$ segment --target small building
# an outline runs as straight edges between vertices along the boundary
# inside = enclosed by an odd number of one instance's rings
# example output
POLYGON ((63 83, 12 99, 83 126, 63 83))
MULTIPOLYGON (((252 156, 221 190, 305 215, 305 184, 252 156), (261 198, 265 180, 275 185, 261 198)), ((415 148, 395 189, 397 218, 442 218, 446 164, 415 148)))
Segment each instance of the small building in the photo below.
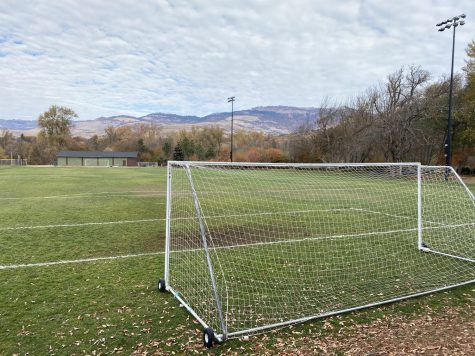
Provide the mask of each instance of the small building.
POLYGON ((104 167, 109 166, 138 166, 138 152, 125 152, 91 151, 60 151, 57 155, 57 166, 102 166, 104 167))

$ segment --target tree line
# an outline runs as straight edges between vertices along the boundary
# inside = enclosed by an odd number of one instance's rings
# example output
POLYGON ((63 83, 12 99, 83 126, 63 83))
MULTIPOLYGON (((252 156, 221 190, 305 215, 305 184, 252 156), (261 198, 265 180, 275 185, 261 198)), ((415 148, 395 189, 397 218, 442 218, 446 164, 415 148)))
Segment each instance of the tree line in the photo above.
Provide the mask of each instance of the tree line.
MULTIPOLYGON (((433 80, 429 72, 417 66, 403 67, 387 76, 379 85, 369 88, 363 93, 343 103, 337 103, 328 98, 321 103, 319 116, 287 135, 276 135, 238 130, 234 135, 234 160, 257 162, 390 162, 415 161, 427 164, 443 164, 445 160, 443 146, 447 132, 449 78, 433 80)), ((159 126, 151 124, 141 124, 133 126, 107 127, 102 135, 95 135, 89 138, 72 136, 73 121, 77 116, 73 110, 54 105, 38 117, 39 132, 37 136, 25 136, 15 137, 7 130, 0 131, 0 158, 9 158, 9 153, 28 159, 30 164, 53 164, 58 150, 89 150, 138 151, 140 160, 157 162, 163 164, 168 160, 209 160, 228 161, 230 157, 230 136, 220 127, 215 126, 194 128, 190 131, 164 132, 159 126)), ((475 170, 475 41, 471 41, 466 50, 468 58, 462 74, 456 75, 454 80, 453 141, 453 165, 459 169, 466 167, 475 170)))
MULTIPOLYGON (((351 100, 347 103, 338 105, 327 99, 322 103, 319 119, 313 124, 303 126, 287 140, 287 151, 292 160, 302 162, 390 162, 415 161, 427 164, 444 164, 445 160, 443 148, 447 133, 449 78, 444 78, 433 81, 429 72, 415 66, 401 68, 388 76, 383 82, 351 100)), ((453 165, 458 168, 467 167, 475 170, 475 41, 471 41, 466 51, 468 56, 463 75, 456 75, 454 81, 454 103, 452 126, 452 137, 453 165)))

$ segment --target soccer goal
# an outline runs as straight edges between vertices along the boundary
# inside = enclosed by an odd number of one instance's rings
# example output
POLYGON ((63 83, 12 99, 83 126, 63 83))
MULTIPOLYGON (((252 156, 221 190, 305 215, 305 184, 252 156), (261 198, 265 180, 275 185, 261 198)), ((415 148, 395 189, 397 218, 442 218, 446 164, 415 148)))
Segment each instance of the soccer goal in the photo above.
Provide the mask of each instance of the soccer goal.
POLYGON ((214 342, 322 317, 369 307, 475 282, 475 197, 451 167, 429 167, 414 163, 384 164, 266 164, 194 162, 168 162, 165 275, 158 283, 159 290, 171 292, 180 302, 204 327, 203 342, 209 348, 214 342))
POLYGON ((12 165, 19 166, 27 166, 27 159, 24 159, 18 158, 16 159, 0 159, 0 166, 14 166, 12 165))

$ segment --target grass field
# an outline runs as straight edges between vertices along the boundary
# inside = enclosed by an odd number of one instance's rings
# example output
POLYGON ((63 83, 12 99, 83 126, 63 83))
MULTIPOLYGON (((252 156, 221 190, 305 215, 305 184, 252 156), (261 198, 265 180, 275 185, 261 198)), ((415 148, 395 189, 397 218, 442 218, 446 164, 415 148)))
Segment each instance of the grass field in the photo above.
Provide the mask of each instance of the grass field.
MULTIPOLYGON (((68 168, 1 167, 0 172, 0 281, 0 354, 92 354, 122 352, 129 354, 135 351, 182 352, 203 351, 200 340, 201 328, 170 295, 156 294, 156 279, 163 274, 164 257, 166 170, 162 169, 68 168)), ((427 308, 441 310, 448 306, 473 305, 474 293, 473 284, 441 293, 387 306, 311 322, 274 332, 250 341, 232 340, 215 348, 212 352, 255 352, 256 340, 271 352, 279 350, 280 339, 292 339, 298 344, 298 334, 313 335, 318 338, 338 331, 341 323, 358 325, 372 322, 387 314, 394 316, 424 314, 427 308), (326 328, 328 322, 335 327, 326 328)), ((284 234, 290 223, 311 228, 311 221, 285 220, 272 231, 284 234)), ((241 215, 262 211, 257 195, 254 201, 242 206, 241 215)), ((408 219, 393 220, 387 215, 383 220, 397 228, 409 226, 408 219)), ((328 224, 328 229, 323 235, 345 233, 345 225, 340 224, 336 231, 333 224, 328 224)), ((287 200, 286 205, 275 207, 283 212, 297 208, 295 201, 287 200)), ((226 203, 224 197, 212 213, 218 216, 226 203)), ((234 224, 242 227, 250 222, 241 218, 234 224)), ((375 214, 369 213, 364 215, 367 222, 375 220, 375 214)), ((262 264, 257 263, 247 270, 262 268, 262 264)), ((469 308, 465 308, 468 318, 473 318, 469 308)), ((456 272, 465 277, 470 270, 456 272)), ((328 218, 335 217, 336 212, 330 212, 328 218)), ((371 203, 376 211, 378 201, 371 203)), ((247 253, 254 254, 252 245, 247 253)))

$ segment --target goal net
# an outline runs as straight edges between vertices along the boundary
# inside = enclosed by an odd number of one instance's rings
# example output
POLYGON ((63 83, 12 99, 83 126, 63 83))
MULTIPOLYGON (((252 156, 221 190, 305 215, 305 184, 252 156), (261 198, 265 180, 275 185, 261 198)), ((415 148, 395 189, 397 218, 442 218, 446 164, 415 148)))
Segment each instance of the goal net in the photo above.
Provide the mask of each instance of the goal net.
POLYGON ((452 168, 422 166, 416 163, 394 164, 264 164, 184 162, 169 162, 168 171, 165 279, 166 287, 205 328, 212 327, 220 340, 316 318, 376 305, 469 283, 475 282, 475 205, 473 196, 452 168))

